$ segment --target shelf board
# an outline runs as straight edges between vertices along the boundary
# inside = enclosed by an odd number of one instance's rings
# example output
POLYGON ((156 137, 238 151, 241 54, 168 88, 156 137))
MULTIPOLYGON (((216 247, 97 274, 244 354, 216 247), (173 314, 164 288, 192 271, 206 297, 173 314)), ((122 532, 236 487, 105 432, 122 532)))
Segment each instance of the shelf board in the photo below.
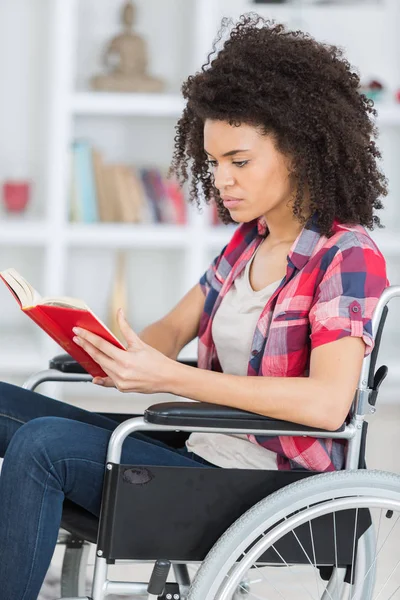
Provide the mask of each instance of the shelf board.
POLYGON ((102 223, 87 224, 73 223, 67 226, 65 238, 69 246, 91 247, 89 246, 116 247, 171 248, 191 247, 196 239, 201 238, 202 243, 213 249, 222 248, 230 239, 236 227, 235 225, 222 226, 198 227, 191 225, 184 226, 164 224, 152 224, 102 223))
POLYGON ((189 245, 191 239, 194 234, 194 228, 187 226, 169 225, 159 224, 153 225, 121 223, 96 223, 94 224, 69 224, 66 231, 66 240, 69 245, 84 247, 88 246, 115 247, 172 248, 181 248, 189 245))
POLYGON ((221 224, 207 229, 208 246, 213 248, 221 248, 228 243, 237 227, 237 225, 230 224, 226 225, 221 224))
POLYGON ((43 221, 24 221, 20 220, 4 219, 0 224, 0 245, 5 245, 10 246, 14 245, 23 246, 45 246, 49 237, 49 228, 47 222, 43 221))
POLYGON ((392 102, 393 103, 384 103, 380 104, 378 102, 374 105, 378 113, 377 120, 377 126, 400 126, 400 104, 392 102))
POLYGON ((172 117, 176 118, 180 116, 185 104, 184 99, 178 94, 152 94, 130 93, 84 92, 78 92, 72 95, 70 103, 70 108, 73 113, 77 115, 101 115, 105 116, 109 115, 132 116, 167 117, 172 117))
MULTIPOLYGON (((201 237, 204 244, 211 249, 221 249, 231 238, 237 225, 222 225, 206 227, 198 227, 191 225, 184 226, 164 224, 96 223, 92 224, 68 223, 61 234, 68 246, 89 247, 101 246, 107 248, 131 247, 154 248, 181 248, 190 247, 196 238, 201 237)), ((50 229, 45 221, 20 222, 16 221, 3 221, 0 225, 0 245, 26 247, 45 247, 52 236, 50 229)), ((386 229, 381 230, 377 229, 370 233, 384 254, 396 256, 400 255, 400 238, 397 234, 386 229)))
MULTIPOLYGON (((74 115, 130 116, 168 117, 175 118, 180 118, 186 102, 180 94, 158 94, 90 92, 77 92, 71 95, 70 110, 74 115)), ((377 123, 385 126, 389 125, 400 126, 400 104, 393 102, 377 102, 375 107, 378 112, 377 123)))

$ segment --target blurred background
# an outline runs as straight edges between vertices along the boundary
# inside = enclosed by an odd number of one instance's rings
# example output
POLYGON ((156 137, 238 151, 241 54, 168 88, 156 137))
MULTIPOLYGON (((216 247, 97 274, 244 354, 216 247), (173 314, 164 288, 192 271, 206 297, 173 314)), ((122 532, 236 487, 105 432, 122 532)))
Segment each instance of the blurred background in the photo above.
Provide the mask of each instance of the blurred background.
MULTIPOLYGON (((185 205, 185 193, 165 177, 173 149, 175 125, 183 107, 180 91, 182 81, 204 63, 223 16, 234 19, 251 10, 310 33, 317 38, 343 47, 350 62, 359 70, 364 92, 374 98, 378 112, 379 144, 383 154, 383 169, 389 180, 390 193, 381 219, 387 228, 374 233, 387 259, 391 283, 400 283, 400 170, 397 164, 400 150, 400 3, 396 0, 301 0, 265 2, 246 0, 17 0, 0 3, 0 75, 2 84, 0 122, 1 145, 0 168, 0 269, 14 267, 43 295, 81 297, 110 327, 117 307, 123 305, 136 332, 165 314, 199 278, 207 266, 230 238, 233 227, 219 224, 210 206, 201 212, 185 205)), ((0 286, 0 378, 21 384, 31 373, 46 367, 49 358, 62 351, 21 312, 4 285, 0 286)), ((382 358, 389 366, 389 376, 383 387, 382 403, 395 410, 400 382, 399 345, 400 311, 393 301, 383 341, 382 358)), ((44 392, 91 408, 111 398, 116 410, 126 410, 131 398, 86 384, 53 384, 42 387, 44 392)), ((183 350, 184 357, 196 356, 195 342, 183 350)), ((149 399, 141 397, 136 401, 148 404, 149 399)))
MULTIPOLYGON (((373 233, 386 257, 391 284, 400 284, 400 37, 400 0, 305 0, 258 2, 245 0, 99 0, 16 0, 0 2, 0 72, 1 84, 0 137, 0 270, 13 266, 43 295, 81 297, 111 328, 117 306, 123 306, 136 332, 165 314, 198 279, 232 234, 232 226, 222 226, 209 206, 200 212, 185 205, 185 193, 165 177, 174 145, 174 127, 183 107, 180 91, 182 81, 204 63, 222 19, 253 11, 313 34, 316 39, 344 47, 348 60, 359 70, 364 92, 374 99, 378 111, 379 143, 390 191, 381 218, 387 228, 373 233)), ((400 366, 400 306, 392 302, 382 343, 381 362, 389 365, 389 376, 383 384, 378 411, 370 431, 367 452, 367 466, 400 472, 398 445, 400 366)), ((20 384, 31 374, 46 367, 50 358, 63 351, 21 312, 5 286, 0 286, 0 379, 20 384)), ((138 411, 161 398, 126 395, 87 384, 45 384, 40 391, 91 410, 138 411)), ((59 596, 58 549, 39 599, 46 600, 59 596)), ((182 356, 196 357, 195 342, 183 350, 182 356)))

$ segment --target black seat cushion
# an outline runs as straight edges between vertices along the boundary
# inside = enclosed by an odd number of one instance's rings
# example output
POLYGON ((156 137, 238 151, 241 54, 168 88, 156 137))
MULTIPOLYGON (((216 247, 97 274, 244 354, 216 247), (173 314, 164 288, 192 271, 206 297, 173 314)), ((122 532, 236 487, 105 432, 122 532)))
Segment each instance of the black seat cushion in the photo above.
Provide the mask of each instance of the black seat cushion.
POLYGON ((65 498, 63 505, 63 510, 61 523, 61 527, 71 533, 75 537, 80 540, 86 540, 92 543, 96 543, 99 521, 98 517, 94 515, 80 506, 65 498))

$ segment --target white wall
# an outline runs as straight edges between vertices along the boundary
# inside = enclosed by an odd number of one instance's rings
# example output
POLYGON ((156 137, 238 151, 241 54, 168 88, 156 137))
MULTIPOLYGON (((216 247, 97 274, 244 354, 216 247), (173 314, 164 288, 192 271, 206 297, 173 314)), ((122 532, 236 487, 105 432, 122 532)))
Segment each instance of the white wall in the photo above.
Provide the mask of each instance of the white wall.
MULTIPOLYGON (((49 8, 52 0, 14 0, 0 2, 0 73, 2 84, 0 107, 0 184, 6 177, 28 177, 34 180, 34 197, 28 213, 39 218, 43 213, 47 124, 49 90, 52 85, 49 75, 49 8)), ((400 43, 397 31, 400 25, 400 1, 385 0, 378 5, 335 8, 309 7, 292 11, 289 6, 257 6, 245 0, 216 0, 207 4, 214 12, 215 28, 204 28, 204 38, 195 39, 197 45, 207 45, 223 16, 236 16, 253 9, 307 31, 319 39, 346 47, 347 57, 359 70, 364 80, 375 78, 382 80, 392 91, 400 86, 400 43)), ((150 59, 149 73, 168 80, 166 91, 178 92, 183 79, 202 64, 194 64, 190 50, 194 37, 193 0, 136 0, 138 11, 137 31, 145 37, 148 43, 150 59)), ((81 117, 75 119, 74 134, 91 138, 104 152, 107 160, 123 160, 144 164, 150 162, 168 164, 172 148, 174 119, 140 119, 81 117)), ((160 252, 157 261, 151 253, 130 251, 131 293, 135 307, 135 327, 142 327, 152 315, 160 316, 175 300, 170 282, 176 280, 181 258, 176 251, 160 252), (155 265, 158 288, 145 289, 158 300, 151 315, 141 284, 148 275, 148 261, 155 265), (141 271, 136 268, 140 260, 144 265, 141 271)), ((118 18, 122 0, 79 0, 79 24, 77 40, 76 87, 80 90, 88 89, 88 78, 101 69, 101 54, 108 40, 119 31, 118 18)), ((113 254, 85 251, 84 255, 77 249, 72 254, 68 269, 68 293, 95 299, 100 312, 105 312, 107 300, 104 291, 97 297, 91 290, 100 285, 92 279, 101 259, 105 270, 104 290, 112 267, 113 254), (74 272, 92 273, 91 278, 75 277, 74 272)), ((382 129, 379 143, 384 155, 384 169, 390 181, 390 196, 387 200, 383 220, 393 229, 398 231, 400 227, 399 195, 400 191, 400 170, 398 166, 400 127, 382 129)), ((42 281, 43 250, 1 249, 0 254, 0 268, 15 265, 40 288, 42 281)), ((2 336, 6 326, 22 325, 24 317, 12 308, 12 301, 4 290, 0 291, 2 336)), ((396 312, 391 311, 388 330, 393 332, 386 353, 390 355, 400 327, 396 312)), ((392 282, 400 281, 400 259, 390 261, 389 272, 392 282)), ((5 214, 0 201, 0 218, 5 214)), ((220 250, 216 247, 209 259, 220 250)))
MULTIPOLYGON (((30 209, 33 214, 41 214, 42 181, 45 152, 44 147, 48 89, 52 82, 48 80, 48 16, 49 0, 15 0, 0 3, 0 70, 2 85, 0 112, 0 182, 7 177, 26 177, 34 179, 35 199, 30 209)), ((364 79, 379 78, 393 90, 400 86, 400 43, 397 31, 400 20, 400 4, 395 0, 386 0, 377 6, 368 6, 290 9, 286 6, 254 5, 247 0, 220 0, 215 2, 216 24, 215 33, 221 16, 236 16, 248 10, 256 10, 265 15, 277 18, 309 31, 319 39, 344 46, 351 63, 359 69, 364 79)), ((151 73, 168 81, 166 91, 178 92, 182 80, 195 66, 191 64, 190 41, 193 36, 193 0, 137 0, 137 30, 148 42, 151 73)), ((112 158, 117 160, 126 153, 128 160, 137 160, 142 156, 145 162, 154 155, 154 162, 165 161, 170 152, 174 120, 161 120, 158 125, 158 144, 150 133, 147 140, 145 119, 138 127, 126 127, 126 120, 101 120, 101 124, 94 120, 77 123, 76 134, 108 139, 107 150, 112 158), (131 143, 134 136, 139 140, 139 145, 131 143)), ((79 0, 80 24, 77 43, 77 89, 87 89, 90 76, 101 71, 101 56, 108 39, 119 31, 119 10, 123 0, 79 0)), ((393 153, 392 140, 383 141, 387 147, 388 163, 393 153)), ((397 169, 389 165, 390 176, 397 174, 397 169)))
POLYGON ((0 3, 0 77, 1 85, 0 118, 0 183, 7 178, 31 178, 34 183, 34 199, 29 210, 29 214, 37 215, 41 213, 40 199, 43 193, 43 185, 42 176, 44 167, 45 151, 43 146, 45 142, 46 106, 49 83, 46 78, 48 54, 47 41, 47 18, 48 0, 15 0, 0 3))

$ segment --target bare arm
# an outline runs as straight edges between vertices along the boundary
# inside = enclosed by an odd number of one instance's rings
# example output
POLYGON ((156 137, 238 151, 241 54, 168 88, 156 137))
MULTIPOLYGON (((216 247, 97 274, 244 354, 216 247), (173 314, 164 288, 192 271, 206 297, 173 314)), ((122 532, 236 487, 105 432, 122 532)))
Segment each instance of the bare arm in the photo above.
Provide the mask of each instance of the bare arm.
POLYGON ((204 304, 204 297, 200 287, 195 286, 166 317, 143 331, 140 338, 119 314, 119 323, 123 334, 128 343, 128 352, 121 350, 98 336, 84 330, 74 329, 79 338, 74 338, 100 365, 109 376, 103 384, 113 385, 123 392, 139 392, 144 393, 165 392, 199 401, 234 407, 274 418, 328 430, 335 430, 344 422, 354 396, 364 354, 365 346, 361 338, 347 337, 320 346, 311 351, 310 377, 293 377, 239 376, 199 369, 176 362, 176 358, 182 348, 198 334, 199 323, 204 304))
POLYGON ((204 305, 205 297, 199 284, 196 284, 166 316, 145 328, 139 335, 144 342, 161 352, 168 357, 175 360, 184 346, 185 346, 198 335, 199 324, 204 305))
POLYGON ((318 347, 311 352, 310 377, 246 377, 195 369, 178 363, 170 372, 171 379, 166 387, 166 391, 195 400, 233 407, 283 420, 329 430, 334 430, 340 427, 344 421, 350 408, 358 381, 364 354, 364 342, 358 338, 347 337, 318 347))

